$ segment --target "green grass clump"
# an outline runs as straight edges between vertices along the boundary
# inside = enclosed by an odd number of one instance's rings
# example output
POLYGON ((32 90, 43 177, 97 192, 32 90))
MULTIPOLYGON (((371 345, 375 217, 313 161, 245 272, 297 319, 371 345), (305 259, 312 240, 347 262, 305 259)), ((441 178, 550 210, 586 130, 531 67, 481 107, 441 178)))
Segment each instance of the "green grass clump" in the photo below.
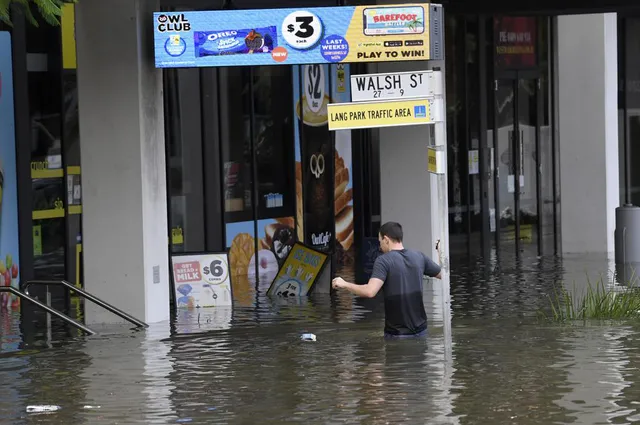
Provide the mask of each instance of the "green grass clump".
POLYGON ((589 280, 586 293, 579 294, 574 291, 568 291, 563 287, 555 289, 554 294, 548 296, 551 314, 541 311, 541 316, 545 319, 557 322, 596 320, 617 320, 640 319, 640 288, 636 287, 635 280, 628 286, 608 287, 601 277, 594 286, 589 280))

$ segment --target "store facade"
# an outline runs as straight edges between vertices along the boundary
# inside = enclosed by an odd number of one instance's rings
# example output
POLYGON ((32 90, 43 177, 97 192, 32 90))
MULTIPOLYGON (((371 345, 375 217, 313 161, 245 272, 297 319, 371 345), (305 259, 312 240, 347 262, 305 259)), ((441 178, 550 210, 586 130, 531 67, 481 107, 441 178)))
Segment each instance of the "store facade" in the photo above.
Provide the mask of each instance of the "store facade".
MULTIPOLYGON (((143 186, 140 193, 161 189, 167 196, 153 200, 159 215, 150 214, 144 197, 129 197, 122 189, 102 191, 100 208, 90 207, 92 217, 84 229, 80 165, 89 166, 91 196, 105 184, 121 188, 139 179, 139 171, 124 179, 94 163, 96 152, 109 162, 111 152, 99 150, 91 143, 103 136, 84 123, 86 143, 82 143, 82 94, 78 95, 76 69, 85 64, 85 81, 102 68, 119 73, 115 60, 108 66, 89 55, 85 41, 79 41, 77 66, 74 35, 93 32, 90 17, 100 11, 93 0, 74 7, 80 16, 76 26, 72 8, 65 12, 62 28, 31 27, 17 14, 11 30, 16 120, 16 141, 21 278, 63 278, 84 285, 83 274, 95 282, 88 288, 99 293, 114 272, 99 268, 96 261, 83 273, 83 232, 103 225, 114 229, 143 210, 154 219, 154 226, 137 217, 131 225, 141 230, 143 243, 130 245, 143 252, 153 245, 153 262, 139 256, 123 265, 112 279, 149 281, 140 293, 148 293, 159 269, 162 282, 169 277, 170 254, 230 251, 242 302, 252 305, 256 292, 264 291, 284 246, 297 239, 333 255, 334 272, 361 279, 366 275, 366 254, 373 245, 380 222, 390 218, 383 215, 380 175, 387 153, 389 132, 370 130, 317 134, 315 126, 299 126, 298 106, 307 75, 323 75, 325 92, 338 99, 349 95, 349 75, 378 72, 378 65, 279 66, 163 70, 148 80, 117 80, 122 92, 144 92, 139 84, 160 84, 149 88, 163 106, 152 123, 163 132, 162 155, 149 150, 163 184, 143 186), (296 166, 306 154, 307 139, 321 140, 317 150, 323 153, 324 167, 316 166, 332 183, 331 209, 323 211, 299 201, 308 171, 296 166), (169 244, 166 250, 160 238, 144 236, 158 227, 166 228, 169 244), (322 223, 315 229, 300 227, 300 222, 322 223)), ((565 232, 567 211, 580 210, 579 202, 560 202, 575 191, 563 174, 561 158, 570 158, 573 147, 559 131, 563 108, 559 85, 565 86, 557 49, 563 43, 563 13, 619 11, 616 51, 620 52, 620 88, 621 138, 633 139, 634 13, 616 4, 604 8, 576 10, 556 5, 527 11, 509 4, 478 6, 455 2, 445 5, 445 61, 447 116, 447 162, 451 266, 471 258, 497 258, 561 254, 574 243, 562 243, 577 232, 565 232)), ((156 11, 246 9, 267 8, 264 2, 234 0, 207 3, 183 0, 146 4, 134 25, 153 25, 147 14, 156 11)), ((112 111, 128 103, 91 83, 91 94, 85 89, 85 108, 98 95, 105 100, 103 115, 118 123, 112 111)), ((140 131, 126 133, 127 126, 118 125, 102 143, 116 150, 132 147, 117 140, 141 138, 140 131)), ((90 241, 100 247, 128 245, 108 232, 96 231, 90 241)), ((150 53, 135 52, 140 76, 154 72, 150 53)), ((305 7, 368 3, 316 0, 304 2, 305 7)), ((624 152, 620 143, 620 159, 614 170, 624 188, 624 152)), ((300 7, 300 1, 269 1, 268 8, 300 7)), ((110 24, 119 25, 129 37, 139 37, 139 28, 125 27, 115 16, 110 24)), ((613 206, 599 200, 593 214, 605 215, 613 206)), ((133 166, 149 155, 125 164, 112 155, 116 170, 133 166)), ((139 108, 141 119, 130 126, 144 128, 149 111, 139 108)), ((121 262, 120 255, 108 254, 105 262, 121 262)), ((392 141, 401 149, 402 140, 392 141)))

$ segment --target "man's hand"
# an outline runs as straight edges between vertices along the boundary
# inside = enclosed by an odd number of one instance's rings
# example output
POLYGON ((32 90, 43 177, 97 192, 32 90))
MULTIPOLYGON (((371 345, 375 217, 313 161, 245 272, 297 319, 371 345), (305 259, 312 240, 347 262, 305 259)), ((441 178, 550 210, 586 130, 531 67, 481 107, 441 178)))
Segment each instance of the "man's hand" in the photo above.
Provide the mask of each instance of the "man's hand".
POLYGON ((346 281, 340 277, 336 277, 338 278, 333 279, 332 284, 333 288, 336 289, 340 289, 345 288, 346 281))
POLYGON ((367 298, 374 298, 384 283, 381 279, 371 278, 366 285, 358 285, 351 283, 347 282, 343 279, 340 276, 332 280, 332 287, 335 289, 344 289, 348 291, 357 296, 367 298))

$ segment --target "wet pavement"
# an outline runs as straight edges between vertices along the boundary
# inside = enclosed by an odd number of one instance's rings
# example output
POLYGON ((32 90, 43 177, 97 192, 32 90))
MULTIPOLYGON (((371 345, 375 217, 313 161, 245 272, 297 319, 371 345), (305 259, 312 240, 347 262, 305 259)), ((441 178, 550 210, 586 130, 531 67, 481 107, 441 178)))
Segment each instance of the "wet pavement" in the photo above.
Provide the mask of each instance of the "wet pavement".
POLYGON ((344 294, 334 298, 318 296, 296 303, 258 298, 255 306, 237 306, 232 310, 179 314, 171 324, 157 324, 142 332, 119 326, 97 328, 99 336, 82 337, 57 325, 49 336, 45 330, 22 339, 19 318, 0 311, 0 424, 49 424, 279 423, 448 424, 585 424, 628 423, 640 421, 640 325, 607 323, 560 325, 539 322, 536 316, 539 309, 548 307, 547 295, 559 280, 570 286, 584 287, 587 275, 593 279, 611 267, 602 257, 568 257, 564 259, 536 258, 520 261, 461 262, 452 265, 451 338, 437 281, 427 282, 423 296, 430 320, 429 339, 420 341, 386 341, 381 338, 383 314, 381 300, 357 300, 344 294), (38 415, 24 413, 27 404, 61 405, 61 411, 38 415), (307 331, 317 334, 317 342, 301 342, 300 334, 307 331))

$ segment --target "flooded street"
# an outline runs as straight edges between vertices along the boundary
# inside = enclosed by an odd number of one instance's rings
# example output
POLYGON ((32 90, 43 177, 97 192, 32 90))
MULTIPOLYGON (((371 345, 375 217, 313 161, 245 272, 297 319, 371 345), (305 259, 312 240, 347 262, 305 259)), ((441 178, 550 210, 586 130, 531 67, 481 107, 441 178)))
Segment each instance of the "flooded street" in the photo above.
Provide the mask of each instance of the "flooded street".
POLYGON ((607 270, 608 264, 598 259, 538 259, 521 263, 501 261, 501 269, 472 262, 454 265, 452 276, 452 315, 451 340, 447 339, 437 281, 425 287, 424 298, 430 320, 429 339, 420 341, 386 341, 381 337, 383 322, 382 299, 357 301, 346 295, 332 298, 316 296, 294 305, 258 297, 255 306, 205 313, 179 313, 172 324, 157 324, 142 332, 119 326, 98 328, 99 336, 82 337, 56 326, 49 340, 45 332, 22 339, 18 318, 0 312, 0 423, 15 424, 251 423, 484 424, 618 424, 640 421, 640 325, 603 323, 562 325, 539 322, 536 311, 549 305, 546 296, 559 279, 585 284, 586 276, 607 270), (35 415, 25 413, 27 404, 59 405, 63 408, 55 413, 35 415), (300 341, 300 334, 307 331, 317 334, 317 342, 300 341))

